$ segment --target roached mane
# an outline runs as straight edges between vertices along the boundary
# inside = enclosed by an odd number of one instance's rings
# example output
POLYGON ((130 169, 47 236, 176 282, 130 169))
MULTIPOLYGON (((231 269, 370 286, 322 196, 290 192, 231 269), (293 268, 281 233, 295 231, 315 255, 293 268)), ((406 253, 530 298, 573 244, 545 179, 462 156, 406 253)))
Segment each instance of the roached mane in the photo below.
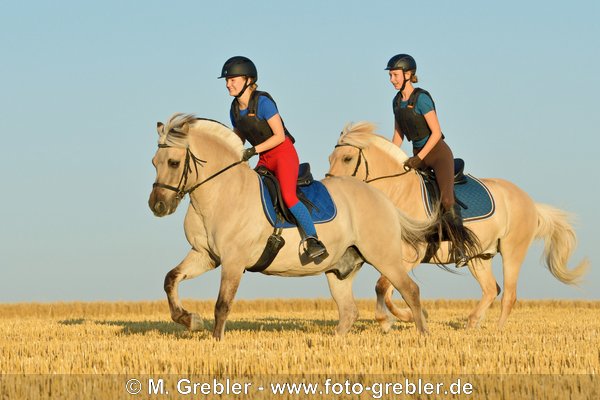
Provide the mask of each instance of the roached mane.
POLYGON ((363 149, 370 145, 375 146, 387 153, 392 157, 401 161, 405 160, 407 156, 401 149, 386 138, 376 133, 376 127, 373 123, 362 121, 363 122, 350 123, 345 126, 338 141, 338 144, 349 144, 357 147, 363 149))
POLYGON ((193 114, 175 113, 169 119, 163 129, 163 133, 159 138, 159 144, 162 144, 174 147, 187 148, 189 145, 189 139, 192 134, 200 128, 202 128, 202 133, 207 134, 222 142, 228 148, 232 151, 241 155, 243 148, 242 140, 228 127, 217 121, 197 117, 193 114), (184 130, 186 124, 189 126, 184 130))

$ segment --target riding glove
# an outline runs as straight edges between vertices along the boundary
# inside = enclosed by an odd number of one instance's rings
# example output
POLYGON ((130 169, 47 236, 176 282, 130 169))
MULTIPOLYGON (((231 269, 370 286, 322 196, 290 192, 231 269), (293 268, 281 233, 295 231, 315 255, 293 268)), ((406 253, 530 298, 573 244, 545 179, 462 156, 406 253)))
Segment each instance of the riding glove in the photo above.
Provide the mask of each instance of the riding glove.
POLYGON ((242 156, 242 161, 248 161, 249 159, 257 154, 255 147, 254 146, 244 150, 242 156))
POLYGON ((415 169, 419 169, 423 167, 424 165, 423 161, 417 156, 413 156, 406 160, 404 164, 410 168, 415 169))

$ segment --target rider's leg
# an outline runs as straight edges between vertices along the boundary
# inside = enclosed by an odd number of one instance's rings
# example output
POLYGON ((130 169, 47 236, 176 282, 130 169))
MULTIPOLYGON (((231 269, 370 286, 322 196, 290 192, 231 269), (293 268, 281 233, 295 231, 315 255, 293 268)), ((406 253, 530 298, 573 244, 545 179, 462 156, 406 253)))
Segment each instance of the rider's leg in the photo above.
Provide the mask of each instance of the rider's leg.
POLYGON ((468 260, 465 249, 464 238, 467 233, 463 225, 460 207, 455 201, 454 192, 454 161, 452 151, 442 138, 424 159, 425 164, 434 170, 436 178, 440 191, 440 198, 444 212, 442 216, 442 220, 446 225, 452 244, 452 253, 457 267, 461 267, 466 265, 468 260))
POLYGON ((279 181, 284 202, 296 219, 301 232, 304 232, 307 236, 306 241, 307 253, 312 258, 318 257, 326 252, 324 245, 318 240, 315 227, 309 212, 305 205, 299 201, 296 192, 299 167, 299 161, 297 153, 291 143, 286 141, 281 145, 286 146, 281 149, 283 154, 279 155, 273 172, 279 181))

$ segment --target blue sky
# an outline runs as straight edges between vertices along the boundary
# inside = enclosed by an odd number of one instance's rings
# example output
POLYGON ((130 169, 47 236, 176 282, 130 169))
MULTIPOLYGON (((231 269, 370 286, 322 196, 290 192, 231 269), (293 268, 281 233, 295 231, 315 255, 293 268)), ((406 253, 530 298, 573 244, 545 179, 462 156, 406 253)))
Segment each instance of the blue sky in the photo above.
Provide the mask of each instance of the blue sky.
MULTIPOLYGON (((311 162, 316 177, 323 177, 328 168, 327 159, 344 124, 365 119, 377 123, 380 133, 391 138, 393 118, 390 103, 395 93, 383 68, 390 56, 408 52, 418 60, 420 84, 434 95, 444 133, 456 155, 466 159, 467 171, 478 177, 501 177, 516 183, 536 200, 576 213, 579 244, 571 265, 587 255, 593 264, 586 283, 579 289, 560 285, 540 263, 541 245, 533 246, 523 266, 519 289, 519 298, 563 298, 598 299, 600 276, 595 264, 600 255, 597 239, 599 222, 597 177, 600 115, 596 107, 600 84, 597 71, 600 6, 595 1, 553 2, 484 2, 314 1, 294 2, 116 2, 24 2, 1 3, 0 124, 3 139, 0 162, 3 178, 0 200, 0 302, 41 301, 162 299, 162 278, 186 253, 189 247, 183 233, 184 206, 169 218, 155 219, 146 204, 155 173, 150 161, 156 149, 155 123, 180 110, 227 122, 230 99, 221 80, 216 80, 223 62, 233 54, 251 57, 259 68, 259 87, 274 95, 286 124, 296 138, 301 160, 311 162)), ((237 298, 278 297, 329 297, 325 277, 281 278, 245 274, 237 298)), ((424 298, 479 298, 480 288, 468 273, 454 276, 428 265, 417 268, 415 276, 424 298)), ((216 298, 219 270, 182 284, 182 297, 216 298)), ((355 282, 355 296, 372 299, 377 273, 366 265, 355 282)), ((499 258, 493 267, 501 284, 499 258)))

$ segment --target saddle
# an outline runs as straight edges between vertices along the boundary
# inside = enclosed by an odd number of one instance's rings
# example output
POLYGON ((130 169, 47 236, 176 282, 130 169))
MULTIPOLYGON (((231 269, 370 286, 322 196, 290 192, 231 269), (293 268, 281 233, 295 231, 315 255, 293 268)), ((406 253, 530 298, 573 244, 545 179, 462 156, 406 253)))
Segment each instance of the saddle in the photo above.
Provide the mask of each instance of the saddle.
MULTIPOLYGON (((284 203, 281 191, 280 183, 273 173, 263 166, 258 166, 255 170, 261 177, 264 184, 268 191, 277 216, 277 221, 285 221, 295 226, 296 221, 293 215, 289 209, 284 203)), ((299 171, 297 183, 297 195, 299 200, 306 206, 309 211, 316 209, 316 207, 304 194, 300 189, 301 187, 310 185, 314 180, 311 172, 309 163, 301 163, 299 166, 299 171)))
MULTIPOLYGON (((465 163, 463 159, 459 158, 454 158, 454 181, 455 185, 462 184, 466 183, 466 176, 464 175, 464 171, 465 163)), ((425 170, 419 170, 418 172, 423 176, 425 180, 436 182, 435 173, 433 169, 430 168, 425 170)))
MULTIPOLYGON (((264 167, 260 166, 254 170, 258 173, 261 184, 261 189, 263 208, 268 220, 274 226, 274 231, 268 239, 262 254, 256 263, 245 270, 252 272, 262 272, 272 263, 281 248, 285 245, 285 241, 281 235, 283 228, 295 226, 296 222, 291 212, 284 203, 279 182, 273 174, 264 167)), ((315 223, 331 221, 336 215, 336 208, 325 186, 320 182, 314 180, 308 163, 300 164, 297 186, 297 196, 307 207, 315 223), (313 202, 319 204, 318 208, 313 202)))
MULTIPOLYGON (((434 170, 430 168, 423 170, 418 170, 418 172, 422 177, 431 203, 437 203, 441 197, 434 170)), ((465 163, 463 159, 455 158, 454 161, 454 185, 461 185, 467 183, 467 178, 464 173, 465 163)), ((468 206, 455 196, 456 202, 464 209, 468 209, 468 206)))

